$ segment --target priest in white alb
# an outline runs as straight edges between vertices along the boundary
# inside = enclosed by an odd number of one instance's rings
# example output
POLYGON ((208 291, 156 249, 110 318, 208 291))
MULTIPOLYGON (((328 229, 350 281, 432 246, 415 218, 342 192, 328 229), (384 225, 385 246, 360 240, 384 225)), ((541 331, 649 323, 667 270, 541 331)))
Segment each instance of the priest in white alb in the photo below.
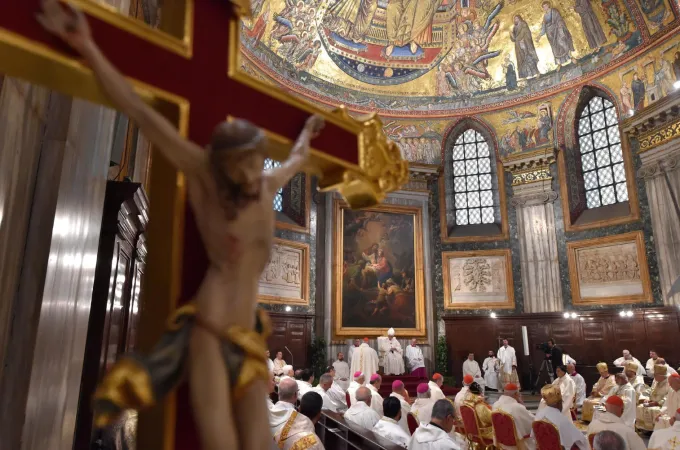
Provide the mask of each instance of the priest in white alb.
POLYGON ((535 440, 531 436, 532 424, 535 419, 534 415, 529 411, 522 402, 518 386, 509 382, 503 389, 503 393, 497 401, 492 405, 492 412, 501 412, 513 417, 517 436, 520 441, 517 450, 532 450, 536 448, 535 440))
POLYGON ((395 330, 391 327, 388 331, 388 338, 385 342, 385 352, 384 371, 385 375, 401 375, 405 373, 403 354, 403 350, 399 342, 395 337, 395 330))
POLYGON ((481 388, 483 396, 485 386, 485 382, 479 365, 475 359, 473 353, 469 353, 468 358, 464 361, 463 366, 463 376, 468 375, 472 376, 474 380, 481 388))
POLYGON ((421 348, 417 345, 417 341, 414 337, 406 348, 405 355, 409 370, 411 375, 421 378, 427 378, 423 354, 421 348))
POLYGON ((334 379, 336 383, 346 391, 348 389, 350 382, 350 367, 348 363, 344 360, 344 355, 341 351, 337 355, 337 360, 333 362, 334 374, 334 379))
POLYGON ((508 383, 512 383, 520 385, 517 370, 517 362, 515 350, 509 343, 507 339, 504 339, 501 346, 497 352, 497 356, 500 362, 500 379, 501 387, 508 383))
POLYGON ((279 385, 279 400, 269 411, 271 433, 272 437, 278 435, 288 421, 293 411, 295 411, 295 405, 298 399, 298 389, 297 384, 293 378, 287 378, 289 379, 282 380, 279 385))
POLYGON ((488 357, 483 361, 482 367, 484 378, 485 383, 487 387, 495 390, 499 390, 498 370, 500 365, 499 360, 495 357, 494 352, 490 350, 488 353, 488 357))
POLYGON ((374 349, 369 346, 368 342, 368 338, 364 338, 364 342, 359 347, 354 350, 350 368, 350 373, 360 372, 364 374, 366 380, 370 380, 370 378, 373 374, 378 373, 379 361, 377 353, 374 349))
MULTIPOLYGON (((574 404, 575 396, 575 383, 566 372, 566 367, 562 366, 556 367, 557 378, 553 381, 552 385, 559 388, 561 396, 562 414, 572 420, 571 408, 574 404)), ((538 409, 539 411, 548 406, 545 399, 542 399, 538 409)))
POLYGON ((411 435, 398 424, 401 417, 401 405, 398 399, 393 397, 389 397, 385 399, 383 407, 380 408, 384 410, 384 415, 372 430, 375 433, 401 447, 406 448, 410 440, 411 435))

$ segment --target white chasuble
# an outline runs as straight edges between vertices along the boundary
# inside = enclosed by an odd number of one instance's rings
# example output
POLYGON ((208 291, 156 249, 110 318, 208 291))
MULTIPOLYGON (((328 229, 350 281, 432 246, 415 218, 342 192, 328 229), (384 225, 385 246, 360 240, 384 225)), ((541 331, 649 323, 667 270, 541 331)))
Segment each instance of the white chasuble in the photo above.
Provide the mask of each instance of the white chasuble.
POLYGON ((680 421, 676 421, 672 427, 654 431, 651 436, 648 446, 649 450, 676 450, 680 449, 680 421))
MULTIPOLYGON (((536 448, 536 444, 534 439, 530 437, 532 429, 532 424, 535 419, 534 415, 526 409, 527 408, 512 397, 503 394, 492 406, 492 413, 495 411, 500 411, 512 416, 514 421, 517 437, 524 441, 516 448, 521 449, 532 450, 536 448)), ((505 450, 509 450, 507 447, 505 450)))
POLYGON ((394 338, 388 339, 386 347, 387 351, 385 355, 384 369, 385 375, 402 375, 405 371, 402 347, 397 339, 393 337, 394 338))
POLYGON ((353 374, 357 372, 361 372, 365 375, 365 379, 368 381, 372 375, 378 372, 378 357, 376 351, 370 347, 367 343, 362 343, 354 352, 350 369, 350 373, 353 374))

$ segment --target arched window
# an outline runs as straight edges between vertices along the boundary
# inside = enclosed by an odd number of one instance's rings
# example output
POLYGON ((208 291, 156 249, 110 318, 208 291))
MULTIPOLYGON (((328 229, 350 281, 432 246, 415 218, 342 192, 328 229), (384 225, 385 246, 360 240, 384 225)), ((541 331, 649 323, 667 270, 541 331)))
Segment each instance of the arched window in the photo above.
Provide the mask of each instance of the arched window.
POLYGON ((498 196, 494 194, 494 187, 489 145, 481 134, 472 128, 468 128, 456 138, 452 152, 454 181, 453 186, 454 196, 455 224, 459 226, 485 224, 490 224, 496 222, 496 215, 495 210, 498 206, 495 200, 498 196))
POLYGON ((578 119, 578 135, 583 179, 587 208, 591 209, 627 201, 629 199, 621 140, 616 109, 612 102, 600 96, 593 96, 583 110, 578 119))
MULTIPOLYGON (((275 211, 282 212, 283 210, 283 187, 277 193, 274 198, 273 204, 273 208, 275 211)), ((280 162, 274 160, 266 157, 264 164, 264 170, 270 170, 280 166, 280 162)))

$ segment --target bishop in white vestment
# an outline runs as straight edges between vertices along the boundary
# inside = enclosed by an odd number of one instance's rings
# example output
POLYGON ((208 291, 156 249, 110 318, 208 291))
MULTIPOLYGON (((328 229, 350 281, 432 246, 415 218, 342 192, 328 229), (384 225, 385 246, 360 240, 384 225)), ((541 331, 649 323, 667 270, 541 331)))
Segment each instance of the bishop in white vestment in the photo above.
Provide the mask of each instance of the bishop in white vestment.
POLYGON ((454 400, 455 413, 455 417, 462 421, 460 409, 464 403, 466 398, 470 391, 470 386, 474 381, 471 375, 466 375, 463 379, 463 386, 461 390, 455 395, 454 400))
MULTIPOLYGON (((503 395, 492 405, 492 414, 496 411, 503 412, 511 416, 514 421, 516 431, 516 435, 521 441, 516 449, 520 450, 534 450, 536 447, 535 439, 531 438, 532 424, 535 418, 520 401, 521 399, 518 386, 509 382, 504 388, 503 395)), ((503 450, 511 450, 509 447, 503 450)))
POLYGON ((635 362, 638 366, 638 375, 644 376, 646 372, 643 366, 640 361, 636 358, 632 356, 628 350, 623 350, 623 356, 616 359, 613 363, 616 367, 621 367, 621 368, 625 367, 625 364, 629 362, 635 362))
POLYGON ((417 386, 417 397, 415 401, 411 406, 411 414, 417 419, 419 423, 429 423, 431 418, 432 409, 436 400, 432 399, 430 390, 428 384, 422 383, 417 386))
POLYGON ((680 410, 677 410, 675 416, 675 422, 670 428, 660 429, 653 432, 649 441, 648 448, 651 450, 676 450, 680 449, 680 410))
POLYGON ((405 372, 403 355, 403 351, 400 343, 395 337, 395 330, 391 327, 388 331, 388 339, 385 345, 385 354, 384 371, 385 375, 401 375, 405 372))
MULTIPOLYGON (((561 396, 562 411, 563 415, 572 421, 571 408, 573 405, 575 397, 575 383, 566 372, 565 366, 561 366, 556 369, 557 374, 557 378, 553 381, 552 386, 559 388, 561 396)), ((542 399, 538 409, 540 411, 548 406, 544 398, 542 399)))
POLYGON ((440 373, 435 373, 432 377, 431 381, 427 382, 431 392, 431 398, 435 401, 446 398, 441 388, 443 384, 443 377, 440 373))
POLYGON ((468 375, 472 376, 475 382, 480 385, 482 390, 482 394, 484 393, 485 383, 480 367, 476 360, 474 358, 474 354, 470 353, 466 359, 463 364, 463 376, 468 375))
MULTIPOLYGON (((546 385, 541 390, 542 400, 546 402, 547 407, 541 409, 536 413, 535 421, 545 420, 556 426, 559 432, 561 444, 565 449, 571 449, 574 445, 581 450, 589 450, 589 445, 584 435, 572 422, 571 417, 567 418, 563 413, 561 392, 559 387, 555 385, 546 385)), ((532 437, 535 437, 532 430, 532 437)))
POLYGON ((350 406, 356 403, 356 391, 365 384, 365 375, 359 371, 354 373, 353 378, 354 378, 349 387, 347 391, 349 395, 351 404, 350 406))
POLYGON ((624 402, 619 396, 611 396, 605 402, 606 412, 600 414, 590 423, 586 435, 595 434, 607 430, 615 432, 621 436, 626 442, 629 450, 645 450, 646 446, 642 440, 637 434, 632 426, 625 423, 621 416, 624 414, 624 402))
POLYGON ((378 373, 379 363, 377 352, 368 345, 368 338, 364 338, 364 342, 356 349, 354 351, 350 369, 350 373, 362 372, 368 381, 373 374, 378 373))
MULTIPOLYGON (((613 396, 618 397, 622 400, 624 405, 621 419, 626 426, 634 427, 636 416, 636 404, 637 404, 635 391, 629 383, 627 378, 624 373, 617 373, 615 376, 615 380, 616 384, 603 399, 605 404, 608 399, 613 396)), ((596 411, 593 418, 597 419, 601 413, 596 411)))
POLYGON ((372 397, 371 402, 371 408, 375 410, 381 418, 384 414, 383 409, 383 398, 379 393, 380 385, 381 387, 382 377, 378 374, 374 374, 371 378, 369 383, 367 386, 371 392, 372 397))
POLYGON ((502 386, 508 383, 512 383, 520 385, 516 369, 517 365, 516 353, 514 348, 510 346, 507 339, 503 339, 503 345, 498 349, 497 355, 500 362, 500 381, 502 386))
POLYGON ((421 348, 417 345, 417 341, 415 338, 411 340, 411 344, 406 347, 405 357, 411 375, 419 377, 425 378, 427 377, 424 363, 424 359, 423 354, 421 348))
POLYGON ((665 404, 670 388, 667 376, 667 369, 664 365, 654 365, 655 379, 649 397, 643 403, 638 405, 636 411, 636 428, 641 428, 649 431, 653 431, 657 422, 656 420, 661 414, 661 409, 665 404))
POLYGON ((407 421, 407 415, 410 411, 410 405, 407 400, 408 394, 406 390, 403 382, 399 380, 395 380, 392 384, 392 392, 390 395, 391 397, 395 397, 400 400, 402 408, 401 417, 399 421, 400 426, 407 432, 409 432, 407 421))
POLYGON ((482 368, 484 376, 484 380, 487 387, 492 389, 499 390, 498 370, 500 364, 498 359, 494 355, 493 351, 489 351, 489 355, 483 362, 482 368))
POLYGON ((345 412, 344 417, 347 420, 369 430, 371 430, 380 419, 378 413, 369 406, 371 399, 371 395, 370 391, 366 386, 361 386, 356 393, 357 401, 353 403, 349 409, 345 412))
POLYGON ((674 415, 674 412, 680 409, 680 376, 676 373, 667 378, 670 388, 664 404, 660 411, 661 414, 656 418, 654 430, 657 430, 667 428, 671 426, 671 419, 674 415))
POLYGON ((335 371, 334 380, 346 391, 349 386, 350 382, 350 367, 348 363, 344 360, 344 355, 341 351, 337 355, 337 360, 333 362, 333 367, 335 371))

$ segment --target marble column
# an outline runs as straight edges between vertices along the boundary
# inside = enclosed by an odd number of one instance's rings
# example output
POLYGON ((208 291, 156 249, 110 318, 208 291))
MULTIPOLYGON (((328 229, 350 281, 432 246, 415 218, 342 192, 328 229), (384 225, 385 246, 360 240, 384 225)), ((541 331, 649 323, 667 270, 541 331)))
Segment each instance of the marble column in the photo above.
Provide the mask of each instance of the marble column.
POLYGON ((674 294, 670 295, 673 283, 680 278, 680 217, 674 203, 676 201, 680 202, 680 137, 675 140, 654 149, 640 154, 642 165, 638 171, 637 176, 644 179, 647 193, 653 230, 656 253, 659 269, 661 292, 665 305, 680 305, 680 286, 674 290, 674 294), (671 188, 675 198, 671 194, 671 188))
POLYGON ((558 196, 551 185, 550 165, 554 158, 549 158, 537 161, 523 161, 510 167, 513 177, 513 195, 509 204, 516 209, 522 280, 525 313, 552 312, 563 310, 563 303, 559 267, 554 210, 554 203, 558 196))

